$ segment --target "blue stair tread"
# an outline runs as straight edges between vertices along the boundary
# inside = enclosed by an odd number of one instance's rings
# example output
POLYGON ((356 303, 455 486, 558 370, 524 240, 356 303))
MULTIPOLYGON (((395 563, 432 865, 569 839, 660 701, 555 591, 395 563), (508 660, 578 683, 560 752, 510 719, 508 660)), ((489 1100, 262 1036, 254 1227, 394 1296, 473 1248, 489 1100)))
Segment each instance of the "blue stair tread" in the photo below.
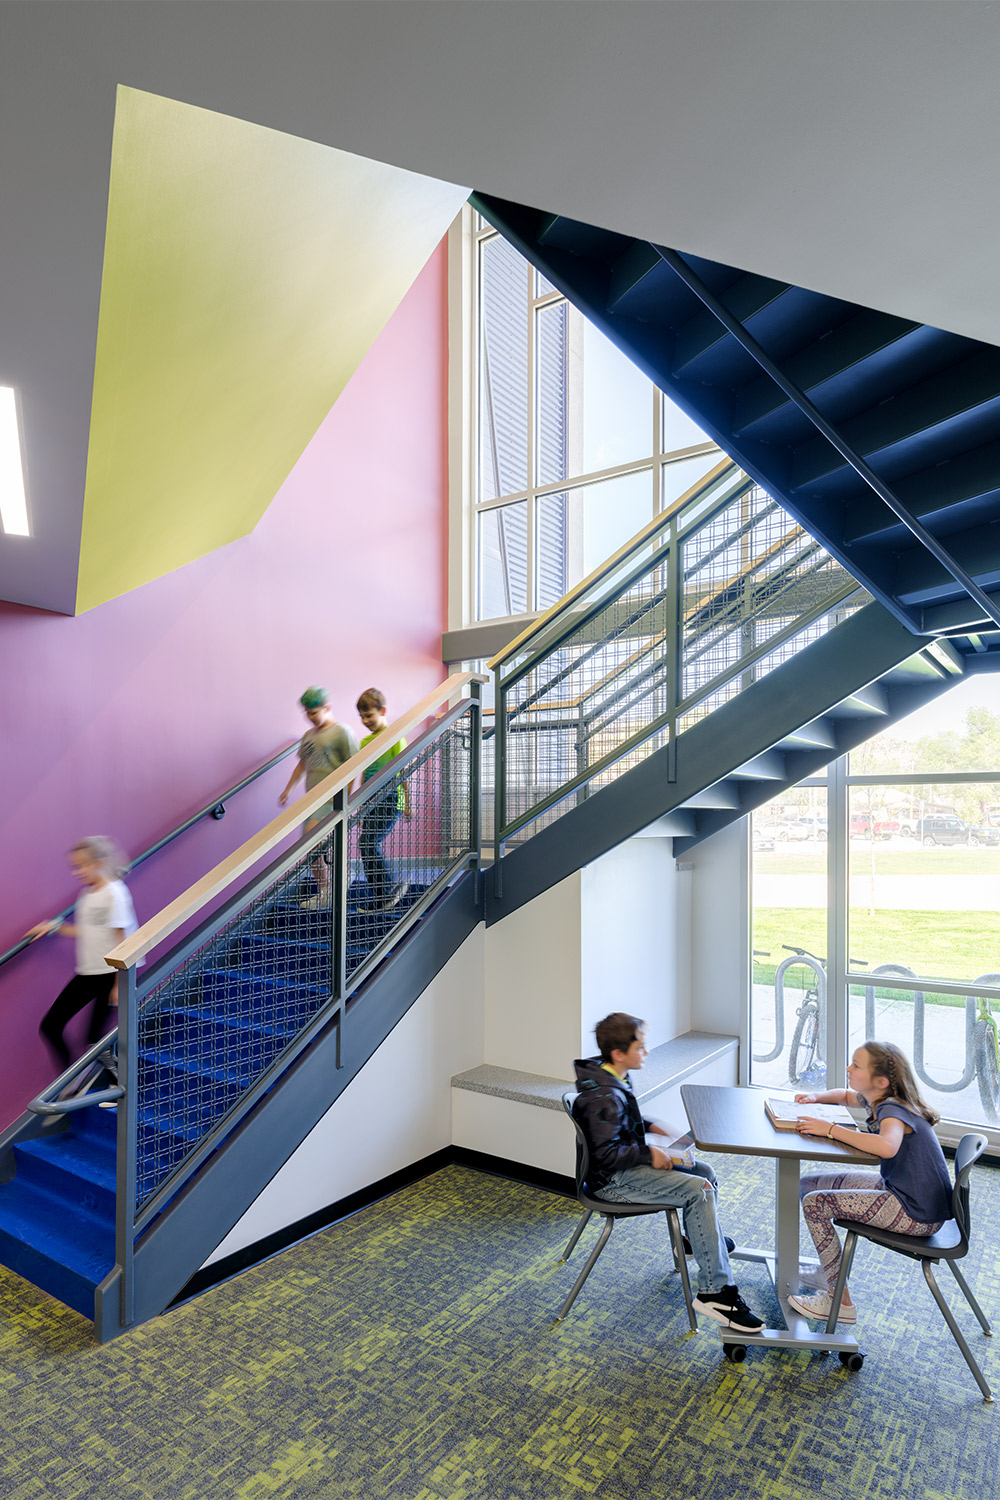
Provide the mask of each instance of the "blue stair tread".
POLYGON ((31 1167, 27 1164, 37 1162, 51 1166, 97 1188, 108 1190, 114 1195, 116 1183, 116 1155, 113 1144, 109 1150, 97 1142, 66 1133, 57 1136, 18 1143, 14 1148, 16 1160, 26 1158, 25 1177, 31 1177, 31 1167))
POLYGON ((219 1012, 208 1006, 194 1006, 192 1007, 165 1007, 158 1014, 165 1017, 173 1015, 205 1021, 228 1027, 234 1031, 258 1032, 267 1035, 289 1036, 296 1034, 301 1027, 301 1023, 281 1025, 274 1021, 263 1023, 256 1021, 251 1025, 246 1017, 223 1011, 219 1012))
POLYGON ((83 1211, 68 1211, 67 1205, 41 1189, 14 1180, 0 1189, 0 1258, 7 1267, 87 1316, 93 1317, 93 1292, 115 1265, 114 1223, 102 1221, 83 1211))
POLYGON ((174 1051, 168 1047, 143 1047, 137 1050, 140 1058, 161 1068, 187 1075, 193 1075, 207 1080, 231 1084, 243 1089, 249 1088, 251 1078, 247 1071, 236 1066, 208 1065, 195 1054, 174 1051))

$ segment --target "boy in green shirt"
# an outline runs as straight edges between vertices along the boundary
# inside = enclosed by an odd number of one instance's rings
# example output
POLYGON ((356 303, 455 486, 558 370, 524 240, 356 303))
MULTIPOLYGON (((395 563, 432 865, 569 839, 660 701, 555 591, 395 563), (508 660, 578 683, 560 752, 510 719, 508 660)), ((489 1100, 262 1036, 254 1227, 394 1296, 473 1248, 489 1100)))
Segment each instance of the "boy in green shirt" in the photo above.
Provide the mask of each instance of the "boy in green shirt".
MULTIPOLYGON (((410 818, 408 782, 398 778, 387 783, 368 804, 360 829, 359 846, 367 884, 371 893, 369 903, 361 911, 389 911, 399 903, 408 890, 408 882, 401 880, 393 884, 390 871, 382 851, 383 843, 401 816, 410 818)), ((363 749, 387 727, 386 699, 378 688, 369 688, 357 699, 357 710, 367 733, 360 742, 363 749)), ((363 782, 376 777, 405 749, 406 739, 401 737, 363 772, 363 782)))

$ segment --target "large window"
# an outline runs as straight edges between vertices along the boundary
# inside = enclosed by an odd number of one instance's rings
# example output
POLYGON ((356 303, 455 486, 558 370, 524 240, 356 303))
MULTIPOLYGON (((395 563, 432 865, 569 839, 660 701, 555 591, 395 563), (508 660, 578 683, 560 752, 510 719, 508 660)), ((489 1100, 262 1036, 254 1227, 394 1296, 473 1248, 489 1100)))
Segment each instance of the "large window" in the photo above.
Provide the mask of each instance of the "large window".
POLYGON ((924 1095, 949 1123, 1000 1127, 1000 679, 976 676, 831 767, 827 775, 802 784, 760 810, 753 818, 753 973, 751 1015, 751 1083, 807 1089, 843 1086, 845 1059, 869 1037, 896 1042, 913 1060, 924 1095))
POLYGON ((719 450, 690 418, 652 384, 642 372, 479 216, 473 215, 477 341, 474 561, 476 619, 489 619, 548 608, 654 516, 681 496, 719 461, 719 450))

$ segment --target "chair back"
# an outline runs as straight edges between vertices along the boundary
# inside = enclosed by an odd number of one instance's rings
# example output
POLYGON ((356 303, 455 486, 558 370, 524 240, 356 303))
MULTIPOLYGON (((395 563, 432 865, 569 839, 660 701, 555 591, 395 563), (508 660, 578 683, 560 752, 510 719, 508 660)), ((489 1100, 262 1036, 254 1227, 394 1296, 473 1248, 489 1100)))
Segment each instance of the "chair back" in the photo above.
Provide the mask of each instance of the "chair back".
POLYGON ((982 1154, 988 1143, 988 1138, 980 1133, 970 1132, 962 1137, 955 1151, 955 1187, 953 1197, 953 1215, 962 1237, 964 1249, 968 1246, 971 1229, 969 1203, 969 1181, 972 1167, 982 1154))
POLYGON ((587 1194, 587 1182, 589 1174, 589 1148, 585 1134, 574 1113, 574 1106, 580 1092, 575 1086, 565 1090, 561 1097, 563 1108, 573 1124, 576 1138, 576 1171, 575 1178, 577 1195, 587 1194))

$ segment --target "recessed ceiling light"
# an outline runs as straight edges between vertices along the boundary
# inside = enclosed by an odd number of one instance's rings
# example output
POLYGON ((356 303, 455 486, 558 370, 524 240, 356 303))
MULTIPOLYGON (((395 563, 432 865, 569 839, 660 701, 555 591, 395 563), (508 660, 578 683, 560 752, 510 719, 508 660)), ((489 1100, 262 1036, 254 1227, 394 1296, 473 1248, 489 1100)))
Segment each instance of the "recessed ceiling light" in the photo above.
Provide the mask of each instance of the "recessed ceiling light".
POLYGON ((11 387, 0 386, 0 517, 5 534, 28 536, 30 532, 28 521, 18 415, 15 392, 11 387))

